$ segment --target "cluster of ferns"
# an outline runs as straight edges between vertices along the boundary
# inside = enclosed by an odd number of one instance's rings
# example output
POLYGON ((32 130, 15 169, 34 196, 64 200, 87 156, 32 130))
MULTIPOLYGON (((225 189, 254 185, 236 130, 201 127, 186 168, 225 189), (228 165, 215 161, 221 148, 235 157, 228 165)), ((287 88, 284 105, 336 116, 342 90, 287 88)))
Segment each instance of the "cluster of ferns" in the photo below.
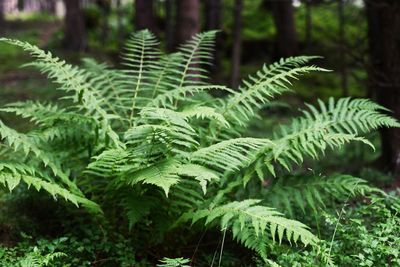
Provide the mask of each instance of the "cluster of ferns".
POLYGON ((90 59, 83 60, 82 66, 74 66, 29 43, 2 38, 0 41, 16 46, 30 53, 34 59, 28 66, 40 69, 64 94, 57 103, 44 103, 31 101, 12 103, 0 108, 0 112, 13 113, 31 121, 32 127, 28 132, 19 132, 0 120, 0 182, 11 191, 23 182, 27 187, 51 194, 57 200, 70 202, 99 217, 124 216, 131 231, 146 231, 161 237, 177 229, 195 231, 204 228, 221 228, 226 236, 252 250, 268 264, 275 265, 267 255, 271 247, 286 244, 311 247, 319 252, 321 262, 334 266, 334 261, 326 250, 326 241, 322 240, 307 226, 295 218, 299 212, 319 212, 327 201, 368 194, 379 194, 379 190, 369 186, 360 178, 342 174, 328 175, 312 175, 293 170, 302 164, 304 158, 317 160, 326 150, 339 148, 350 142, 360 142, 373 147, 364 135, 380 127, 398 127, 399 123, 388 115, 385 108, 367 99, 331 99, 326 103, 318 101, 317 105, 307 105, 298 117, 276 128, 273 133, 262 138, 249 136, 249 126, 275 97, 290 90, 290 80, 312 71, 327 71, 308 63, 316 57, 301 56, 284 59, 271 65, 265 65, 256 73, 244 80, 236 91, 225 86, 209 84, 207 78, 207 65, 211 61, 215 31, 198 34, 172 54, 163 54, 158 47, 159 43, 151 32, 144 30, 133 34, 127 42, 122 54, 123 61, 120 67, 114 69, 90 59), (252 186, 251 195, 246 188, 252 186), (217 90, 222 97, 215 97, 217 90))

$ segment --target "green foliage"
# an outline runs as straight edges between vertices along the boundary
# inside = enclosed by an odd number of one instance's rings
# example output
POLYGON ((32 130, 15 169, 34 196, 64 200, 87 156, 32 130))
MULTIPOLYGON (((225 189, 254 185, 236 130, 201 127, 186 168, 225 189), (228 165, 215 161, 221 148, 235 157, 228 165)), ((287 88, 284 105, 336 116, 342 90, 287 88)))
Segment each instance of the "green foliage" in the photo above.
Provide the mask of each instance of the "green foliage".
POLYGON ((121 235, 116 235, 110 236, 106 235, 97 228, 81 226, 80 229, 81 233, 68 234, 55 239, 41 238, 34 240, 30 237, 23 234, 23 239, 19 241, 17 246, 11 247, 6 247, 0 246, 0 258, 1 266, 9 267, 14 266, 22 267, 35 266, 71 267, 76 266, 80 266, 84 267, 102 263, 105 266, 121 266, 125 267, 134 266, 147 266, 137 261, 136 262, 132 241, 121 235))
POLYGON ((159 267, 189 267, 188 263, 191 262, 187 259, 181 258, 173 258, 175 259, 167 258, 163 258, 160 262, 162 263, 157 265, 159 267))
POLYGON ((153 34, 145 30, 133 34, 127 43, 123 55, 123 69, 114 69, 91 60, 85 60, 84 67, 73 66, 33 45, 20 41, 5 39, 0 40, 22 48, 36 59, 28 65, 37 68, 51 79, 65 95, 57 105, 32 102, 17 103, 6 106, 1 111, 15 114, 31 121, 33 130, 20 133, 0 122, 1 148, 0 182, 12 191, 22 180, 27 184, 86 208, 104 221, 118 225, 122 221, 145 241, 142 247, 159 245, 172 232, 186 230, 192 221, 192 231, 205 226, 221 228, 244 246, 255 251, 266 263, 270 263, 268 246, 310 246, 317 257, 327 265, 334 265, 330 255, 326 253, 325 244, 311 229, 295 218, 293 208, 323 209, 330 199, 337 201, 352 196, 370 194, 376 191, 360 179, 344 175, 333 176, 326 179, 319 176, 293 181, 296 176, 307 176, 300 172, 291 171, 307 157, 315 160, 329 148, 339 148, 352 140, 373 146, 363 135, 380 127, 399 127, 398 123, 385 113, 385 109, 369 100, 344 98, 337 101, 331 99, 327 105, 320 101, 318 108, 310 105, 303 115, 273 134, 262 138, 248 137, 248 126, 260 116, 260 111, 278 95, 288 91, 292 80, 311 71, 326 71, 308 63, 316 57, 301 56, 281 60, 261 70, 244 81, 237 92, 224 86, 207 84, 207 66, 211 56, 215 32, 200 33, 179 48, 177 53, 165 56, 158 48, 158 42, 153 34), (227 95, 219 98, 212 97, 212 90, 223 90, 227 95), (271 179, 276 179, 268 189, 266 183, 271 179), (293 219, 285 218, 286 214, 293 214, 293 219))
MULTIPOLYGON (((323 235, 330 239, 333 231, 337 227, 336 236, 330 241, 331 253, 337 266, 400 266, 399 249, 400 242, 399 235, 400 230, 399 225, 399 205, 398 192, 391 192, 395 194, 385 197, 373 197, 371 202, 365 203, 352 207, 350 206, 344 207, 344 213, 339 217, 329 214, 325 214, 323 220, 325 232, 323 235)), ((282 250, 274 248, 271 251, 276 262, 283 266, 326 266, 325 263, 315 261, 316 253, 310 250, 291 252, 286 249, 282 250)))

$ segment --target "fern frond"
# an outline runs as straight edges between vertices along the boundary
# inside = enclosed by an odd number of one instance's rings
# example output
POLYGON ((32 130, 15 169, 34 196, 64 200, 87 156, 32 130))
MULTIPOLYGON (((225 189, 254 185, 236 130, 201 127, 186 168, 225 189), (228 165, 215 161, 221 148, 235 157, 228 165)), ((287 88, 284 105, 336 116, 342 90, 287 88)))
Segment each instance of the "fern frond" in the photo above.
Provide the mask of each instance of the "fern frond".
POLYGON ((344 200, 351 196, 352 197, 371 193, 380 192, 376 188, 370 187, 365 180, 348 175, 334 175, 329 177, 313 176, 297 176, 285 177, 274 179, 273 184, 270 186, 265 194, 266 201, 275 207, 285 211, 289 216, 293 217, 293 210, 294 206, 299 208, 305 213, 307 208, 311 208, 312 211, 317 212, 319 208, 323 208, 328 201, 329 198, 336 200, 344 200))
POLYGON ((188 97, 204 92, 215 90, 219 90, 224 91, 231 92, 233 91, 225 86, 213 85, 196 85, 192 86, 177 87, 170 90, 162 93, 156 96, 153 100, 148 103, 148 107, 163 107, 171 109, 176 109, 175 103, 179 101, 194 102, 188 97))
POLYGON ((138 108, 138 100, 139 92, 147 87, 153 86, 149 82, 151 78, 151 73, 161 67, 156 63, 160 56, 160 53, 157 47, 159 43, 155 36, 149 30, 142 30, 133 34, 126 44, 125 51, 122 56, 124 61, 123 63, 128 69, 124 70, 126 74, 126 78, 129 82, 128 85, 131 85, 132 98, 132 104, 130 110, 130 121, 131 124, 135 113, 138 108))
POLYGON ((182 62, 177 62, 173 65, 181 72, 174 80, 178 88, 179 88, 191 85, 198 85, 202 84, 202 80, 209 78, 203 74, 208 72, 202 65, 210 64, 212 57, 215 35, 217 31, 210 31, 208 32, 200 33, 193 36, 191 40, 179 47, 178 51, 181 53, 183 60, 182 62))
POLYGON ((219 124, 223 126, 224 127, 230 127, 229 123, 222 114, 218 112, 215 108, 203 106, 191 106, 187 108, 180 112, 186 117, 189 118, 206 119, 206 118, 219 124))
POLYGON ((4 108, 0 108, 0 111, 3 112, 14 113, 20 117, 28 119, 33 122, 41 126, 52 126, 58 122, 64 122, 74 124, 80 124, 85 125, 89 124, 94 125, 94 121, 93 119, 78 113, 74 112, 69 112, 65 109, 58 106, 54 104, 44 104, 39 102, 28 101, 24 102, 19 102, 7 104, 4 108))
POLYGON ((86 110, 87 115, 93 116, 94 118, 102 121, 101 125, 104 133, 114 143, 115 147, 120 145, 119 137, 112 129, 109 121, 117 117, 117 114, 108 114, 102 105, 104 105, 103 101, 94 90, 92 90, 90 82, 88 80, 89 74, 84 70, 66 63, 65 61, 53 56, 50 52, 46 52, 37 47, 26 42, 4 38, 0 38, 0 42, 5 42, 17 46, 30 53, 37 60, 29 64, 31 66, 37 67, 51 79, 61 87, 58 88, 74 95, 71 96, 74 103, 82 103, 78 106, 82 109, 86 110))
POLYGON ((25 157, 31 153, 45 165, 43 166, 48 166, 53 172, 56 176, 60 177, 60 180, 68 186, 72 190, 77 193, 81 191, 77 187, 67 176, 62 170, 59 162, 51 153, 47 153, 38 146, 41 137, 37 135, 28 135, 20 133, 8 127, 0 120, 0 134, 1 140, 5 140, 7 145, 14 151, 21 151, 25 157))
POLYGON ((283 137, 275 141, 276 145, 273 152, 273 158, 288 169, 291 161, 298 163, 302 162, 304 153, 305 154, 317 159, 319 151, 323 152, 329 147, 331 148, 340 147, 344 144, 353 141, 358 141, 374 147, 367 139, 357 135, 382 127, 399 127, 400 125, 397 121, 389 116, 382 113, 382 107, 369 100, 363 99, 357 99, 353 100, 346 98, 341 99, 336 102, 331 98, 327 107, 322 101, 319 101, 320 111, 308 104, 309 110, 303 111, 304 116, 295 120, 289 125, 285 127, 281 127, 280 131, 275 135, 283 137))
POLYGON ((257 113, 257 112, 262 106, 273 98, 273 97, 289 90, 289 85, 291 85, 289 79, 297 79, 298 76, 313 71, 325 71, 327 70, 314 66, 301 66, 317 57, 300 56, 302 57, 292 57, 287 59, 283 59, 269 66, 265 65, 263 66, 262 70, 258 71, 255 76, 251 76, 246 80, 243 81, 243 85, 239 86, 239 91, 234 93, 227 99, 223 114, 227 113, 234 120, 240 125, 242 125, 257 113))
POLYGON ((210 182, 219 180, 219 176, 216 173, 209 169, 203 166, 194 164, 182 164, 178 170, 178 175, 186 177, 191 177, 198 181, 201 186, 203 193, 206 194, 206 192, 207 184, 210 182))
POLYGON ((198 163, 215 169, 221 172, 230 173, 228 172, 237 171, 251 164, 257 157, 261 153, 269 147, 274 145, 273 142, 267 139, 251 138, 238 138, 217 143, 208 147, 201 148, 190 155, 190 161, 194 163, 198 163))
POLYGON ((0 166, 0 183, 7 187, 11 191, 23 181, 29 187, 34 187, 38 191, 42 189, 46 191, 52 195, 56 200, 58 196, 59 197, 78 206, 81 205, 93 212, 97 213, 101 213, 100 207, 95 203, 79 195, 76 195, 54 183, 46 180, 50 180, 43 175, 39 173, 31 167, 22 164, 12 163, 4 164, 3 162, 0 166))
MULTIPOLYGON (((239 223, 242 231, 246 226, 251 228, 257 236, 267 236, 267 229, 273 241, 277 240, 281 243, 284 237, 290 242, 292 241, 296 243, 299 240, 305 245, 317 246, 319 239, 309 231, 307 226, 298 221, 287 219, 274 209, 260 205, 261 200, 247 199, 249 200, 237 201, 231 202, 227 204, 209 209, 196 211, 193 215, 192 221, 194 223, 201 219, 206 219, 205 224, 207 225, 219 219, 221 229, 232 227, 232 223, 239 223)), ((247 238, 242 236, 242 240, 247 238)))
POLYGON ((126 184, 134 185, 140 182, 146 184, 151 184, 161 188, 164 190, 166 196, 167 196, 171 186, 176 184, 180 181, 178 174, 179 162, 172 160, 166 160, 166 161, 158 163, 133 173, 129 174, 126 178, 126 184))

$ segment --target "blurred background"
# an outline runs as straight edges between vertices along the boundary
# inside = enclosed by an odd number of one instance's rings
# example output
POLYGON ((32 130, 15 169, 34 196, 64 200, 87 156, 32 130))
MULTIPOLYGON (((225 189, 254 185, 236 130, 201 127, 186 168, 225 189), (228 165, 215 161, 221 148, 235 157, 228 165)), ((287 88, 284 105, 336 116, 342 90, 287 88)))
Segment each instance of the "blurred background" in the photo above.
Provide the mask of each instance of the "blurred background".
MULTIPOLYGON (((298 55, 317 55, 322 57, 314 63, 333 72, 312 74, 295 83, 293 87, 295 93, 284 97, 292 107, 301 107, 303 101, 313 103, 320 99, 325 100, 331 96, 370 97, 392 110, 395 117, 400 118, 400 39, 400 1, 394 0, 134 0, 0 0, 0 36, 28 41, 78 65, 83 57, 93 57, 118 67, 119 53, 125 41, 133 31, 147 28, 158 36, 165 51, 171 52, 197 32, 212 30, 219 30, 216 42, 215 58, 210 73, 213 82, 237 88, 241 79, 258 70, 265 63, 269 64, 283 57, 298 55)), ((58 92, 38 73, 19 66, 29 61, 29 57, 18 49, 0 43, 0 104, 27 99, 54 100, 58 92)), ((338 165, 351 172, 369 169, 370 176, 377 177, 371 168, 378 170, 392 177, 397 177, 400 169, 400 132, 393 128, 371 136, 378 148, 375 152, 357 146, 332 156, 326 163, 338 165)), ((283 104, 269 111, 281 114, 283 119, 288 112, 287 105, 283 104)), ((400 180, 386 179, 389 187, 400 185, 400 180)))

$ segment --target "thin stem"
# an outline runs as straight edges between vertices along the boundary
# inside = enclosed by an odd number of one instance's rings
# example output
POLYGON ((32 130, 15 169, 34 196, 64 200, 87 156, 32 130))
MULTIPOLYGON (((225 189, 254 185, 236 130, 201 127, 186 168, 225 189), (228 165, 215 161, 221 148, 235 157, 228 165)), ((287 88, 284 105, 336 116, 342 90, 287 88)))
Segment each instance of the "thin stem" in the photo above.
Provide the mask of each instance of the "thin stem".
POLYGON ((221 247, 219 260, 219 264, 218 267, 219 267, 221 266, 222 256, 224 245, 226 235, 226 231, 227 229, 225 226, 224 231, 221 247))

